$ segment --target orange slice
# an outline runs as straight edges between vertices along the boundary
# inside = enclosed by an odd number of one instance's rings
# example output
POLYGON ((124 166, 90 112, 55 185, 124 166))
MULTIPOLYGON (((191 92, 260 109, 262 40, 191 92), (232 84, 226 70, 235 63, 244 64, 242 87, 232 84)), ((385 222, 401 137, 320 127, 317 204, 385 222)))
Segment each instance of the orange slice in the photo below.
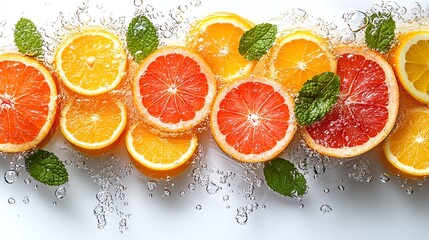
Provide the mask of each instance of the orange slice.
POLYGON ((310 147, 323 154, 340 158, 344 158, 356 156, 364 153, 375 147, 387 136, 394 126, 398 112, 399 102, 399 95, 398 88, 395 76, 390 66, 382 56, 375 52, 363 48, 345 47, 339 49, 339 56, 337 66, 337 73, 341 80, 339 100, 330 112, 323 118, 319 121, 305 128, 305 140, 310 147))
POLYGON ((408 32, 399 37, 397 46, 393 48, 389 55, 389 59, 401 84, 409 94, 422 103, 429 104, 429 30, 417 30, 408 32))
POLYGON ((119 100, 104 98, 93 98, 89 99, 85 98, 79 98, 70 101, 63 107, 61 111, 60 126, 62 133, 67 140, 79 148, 86 150, 98 150, 105 149, 113 144, 118 140, 126 126, 127 116, 127 111, 125 105, 119 100))
POLYGON ((0 151, 5 152, 19 152, 28 150, 35 147, 42 142, 48 134, 56 118, 57 106, 57 91, 55 82, 50 73, 46 68, 35 60, 16 54, 2 54, 0 57, 0 151))
POLYGON ((222 85, 235 79, 249 76, 255 65, 256 61, 249 61, 243 58, 238 51, 240 39, 243 34, 254 26, 254 24, 240 16, 230 13, 218 12, 207 16, 196 23, 189 32, 188 43, 188 47, 202 56, 203 59, 208 63, 219 80, 222 85))
POLYGON ((296 123, 293 116, 294 102, 292 98, 285 92, 280 84, 261 77, 252 77, 236 81, 228 85, 221 89, 215 100, 210 120, 211 131, 216 141, 221 148, 235 159, 246 162, 255 162, 268 161, 284 150, 292 139, 296 130, 296 123))
POLYGON ((146 58, 140 65, 135 75, 133 82, 133 88, 134 102, 143 119, 152 126, 160 130, 168 132, 179 132, 188 130, 194 127, 206 119, 210 111, 211 106, 216 93, 216 83, 211 70, 204 60, 195 53, 188 50, 182 47, 175 46, 171 46, 157 50, 146 58))
POLYGON ((70 35, 60 44, 56 52, 55 59, 55 66, 56 72, 66 87, 79 94, 90 96, 102 94, 116 88, 121 83, 126 71, 127 63, 127 56, 122 43, 118 37, 108 31, 100 29, 90 29, 75 33, 70 35))
POLYGON ((424 176, 429 175, 429 163, 428 159, 429 151, 429 108, 425 107, 415 107, 409 110, 400 118, 401 120, 398 125, 394 130, 387 138, 383 145, 383 149, 386 156, 390 163, 398 169, 406 173, 416 176, 424 176))
POLYGON ((334 55, 329 51, 329 43, 323 38, 308 30, 297 30, 278 39, 273 47, 268 54, 267 58, 269 77, 279 82, 293 94, 297 94, 305 82, 315 76, 324 72, 335 72, 336 68, 336 63, 334 55))
POLYGON ((158 178, 163 178, 169 176, 173 176, 177 175, 187 168, 194 153, 198 145, 197 136, 193 134, 189 135, 169 136, 154 132, 150 130, 141 122, 132 125, 128 130, 126 134, 126 145, 132 161, 137 168, 143 173, 148 176, 158 178))

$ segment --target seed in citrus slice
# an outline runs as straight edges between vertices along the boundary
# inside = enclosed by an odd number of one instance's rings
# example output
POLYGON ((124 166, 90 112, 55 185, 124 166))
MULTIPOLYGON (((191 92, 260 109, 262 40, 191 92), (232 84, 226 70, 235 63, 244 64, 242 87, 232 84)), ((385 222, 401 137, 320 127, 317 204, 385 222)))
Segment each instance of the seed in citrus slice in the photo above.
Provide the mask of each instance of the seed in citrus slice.
POLYGON ((121 83, 125 75, 127 64, 127 57, 121 41, 117 36, 105 30, 99 29, 88 29, 70 35, 60 44, 56 52, 55 59, 55 66, 56 72, 66 87, 79 94, 89 96, 102 94, 114 89, 121 83))
POLYGON ((169 136, 162 133, 149 130, 147 126, 141 121, 130 126, 126 134, 126 146, 132 161, 137 168, 143 173, 148 176, 156 178, 162 178, 175 176, 179 174, 187 168, 198 145, 198 140, 196 135, 192 134, 185 135, 169 136))
POLYGON ((253 76, 240 80, 236 81, 226 86, 220 90, 214 102, 210 120, 211 130, 214 137, 220 147, 229 155, 238 160, 246 162, 255 162, 268 161, 284 150, 292 139, 296 130, 296 124, 293 113, 294 105, 294 101, 284 90, 281 85, 273 81, 260 77, 253 76))
POLYGON ((101 150, 106 149, 117 141, 125 128, 127 119, 127 111, 125 106, 121 101, 107 98, 77 98, 72 100, 71 100, 61 109, 60 128, 65 138, 70 142, 79 148, 85 150, 101 150))
POLYGON ((253 69, 256 61, 248 61, 241 56, 238 50, 241 36, 255 25, 248 20, 235 14, 222 12, 218 12, 207 16, 196 23, 191 29, 187 40, 189 48, 201 55, 204 60, 208 63, 219 80, 221 84, 227 83, 235 79, 249 76, 253 69))
POLYGON ((199 55, 182 47, 175 46, 171 46, 157 50, 146 58, 140 65, 133 80, 133 88, 134 102, 138 111, 142 115, 144 120, 152 126, 162 131, 171 132, 180 132, 188 130, 194 127, 206 119, 210 111, 211 106, 216 93, 216 81, 213 76, 211 69, 199 55))
POLYGON ((402 172, 416 176, 424 176, 429 175, 429 162, 428 158, 429 154, 429 107, 415 107, 406 111, 404 115, 399 119, 401 120, 398 125, 386 139, 383 144, 383 149, 386 157, 391 164, 402 172))
POLYGON ((335 72, 336 68, 336 63, 334 55, 330 52, 328 43, 326 40, 309 30, 297 30, 279 38, 274 46, 270 51, 267 57, 267 62, 268 76, 273 79, 281 83, 290 93, 295 94, 299 91, 305 82, 315 76, 324 72, 335 72))
POLYGON ((391 51, 389 55, 389 61, 392 65, 401 84, 411 96, 422 103, 429 104, 429 30, 415 30, 404 34, 398 38, 398 44, 391 51))
POLYGON ((2 54, 0 57, 0 151, 5 152, 19 152, 28 150, 35 147, 45 139, 49 132, 56 118, 57 106, 57 91, 55 82, 50 73, 45 67, 33 59, 16 54, 2 54))
POLYGON ((399 100, 398 86, 392 69, 382 56, 368 49, 353 47, 346 47, 338 49, 339 55, 337 66, 337 72, 341 81, 339 98, 337 103, 327 115, 319 121, 305 128, 305 140, 309 146, 318 152, 326 155, 341 158, 353 157, 359 155, 368 151, 377 145, 389 134, 395 123, 398 112, 399 100))

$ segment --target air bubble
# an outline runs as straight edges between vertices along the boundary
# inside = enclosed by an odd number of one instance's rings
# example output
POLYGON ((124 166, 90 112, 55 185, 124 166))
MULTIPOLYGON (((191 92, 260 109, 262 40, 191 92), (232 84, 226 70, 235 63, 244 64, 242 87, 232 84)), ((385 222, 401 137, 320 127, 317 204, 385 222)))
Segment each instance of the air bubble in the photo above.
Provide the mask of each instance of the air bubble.
POLYGON ((411 187, 407 187, 406 189, 406 193, 409 195, 413 194, 414 192, 413 188, 411 187))
POLYGON ((150 181, 147 183, 147 187, 149 191, 154 191, 156 189, 157 185, 158 184, 154 181, 150 181))
POLYGON ((9 198, 8 199, 8 203, 11 204, 15 204, 15 199, 11 197, 9 198))
POLYGON ((333 209, 329 206, 331 205, 325 204, 323 204, 320 208, 320 210, 323 214, 330 213, 332 210, 333 209))
POLYGON ((23 199, 23 203, 26 204, 28 204, 30 201, 29 197, 27 196, 26 195, 23 199))
POLYGON ((5 178, 6 183, 11 184, 15 183, 15 182, 18 177, 18 172, 15 170, 7 170, 4 175, 4 180, 5 178))
POLYGON ((63 199, 66 195, 67 189, 66 187, 59 187, 55 192, 55 196, 59 199, 63 199))
POLYGON ((201 210, 202 209, 202 205, 198 204, 197 203, 196 208, 197 210, 201 210))
POLYGON ((385 173, 384 173, 380 176, 380 180, 382 183, 386 183, 389 182, 390 178, 389 174, 385 173))

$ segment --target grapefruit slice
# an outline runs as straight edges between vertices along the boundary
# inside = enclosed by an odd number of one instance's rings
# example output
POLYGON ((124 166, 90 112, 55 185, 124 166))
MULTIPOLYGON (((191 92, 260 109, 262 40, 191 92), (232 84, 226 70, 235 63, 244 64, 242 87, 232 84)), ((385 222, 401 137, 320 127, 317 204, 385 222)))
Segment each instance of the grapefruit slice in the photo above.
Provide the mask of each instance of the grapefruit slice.
POLYGON ((305 140, 309 146, 318 152, 332 157, 343 158, 351 157, 359 155, 368 151, 380 143, 389 133, 392 129, 396 120, 399 104, 399 96, 397 82, 393 71, 389 65, 382 56, 370 50, 362 48, 345 47, 338 49, 339 56, 337 64, 337 73, 341 79, 340 94, 338 102, 333 108, 323 119, 306 127, 304 132, 305 140))
POLYGON ((232 83, 221 89, 214 102, 210 120, 211 130, 214 137, 219 146, 229 155, 238 160, 246 162, 255 162, 268 161, 284 150, 292 139, 296 130, 296 124, 293 113, 294 105, 294 101, 283 89, 281 85, 273 81, 260 77, 253 76, 232 83))
POLYGON ((46 68, 35 60, 16 54, 4 54, 0 56, 0 151, 7 152, 19 152, 28 150, 37 146, 48 134, 55 120, 57 109, 57 91, 55 82, 50 73, 46 68))
POLYGON ((142 62, 137 71, 133 81, 133 90, 134 102, 138 111, 142 115, 144 120, 152 126, 162 131, 171 132, 182 132, 191 129, 207 118, 216 93, 216 81, 210 68, 201 57, 195 53, 178 46, 170 46, 156 51, 150 55, 142 62))

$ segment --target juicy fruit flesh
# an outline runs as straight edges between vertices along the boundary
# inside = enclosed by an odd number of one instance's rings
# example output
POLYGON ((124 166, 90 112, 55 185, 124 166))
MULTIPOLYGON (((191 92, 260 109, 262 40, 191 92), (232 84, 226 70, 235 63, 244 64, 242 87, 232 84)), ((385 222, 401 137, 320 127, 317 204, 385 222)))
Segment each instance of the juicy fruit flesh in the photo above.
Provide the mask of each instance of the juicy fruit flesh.
POLYGON ((161 122, 173 124, 194 119, 197 111, 201 110, 205 105, 205 97, 209 91, 209 86, 207 82, 207 78, 196 61, 180 54, 171 53, 166 55, 157 57, 147 68, 140 78, 139 82, 143 105, 152 116, 159 118, 161 122))
POLYGON ((248 65, 249 61, 245 60, 238 51, 240 38, 244 34, 244 30, 229 23, 217 23, 209 26, 202 32, 195 37, 196 42, 192 49, 199 54, 208 62, 214 73, 216 75, 223 77, 229 77, 244 69, 248 65))
POLYGON ((408 76, 408 78, 413 84, 416 89, 422 92, 429 94, 429 65, 428 67, 429 59, 429 40, 421 40, 416 43, 410 47, 406 54, 405 59, 406 59, 405 66, 405 70, 408 76))
POLYGON ((427 156, 429 156, 429 110, 424 111, 416 111, 410 112, 400 124, 400 126, 390 135, 388 140, 390 152, 394 154, 401 163, 407 166, 411 166, 416 169, 423 170, 429 168, 429 161, 427 161, 427 156))
POLYGON ((13 61, 0 61, 0 144, 12 143, 13 144, 22 144, 33 140, 38 135, 40 130, 46 122, 49 110, 50 94, 50 89, 42 73, 32 66, 28 66, 22 63, 13 61))
POLYGON ((290 115, 289 114, 289 108, 283 97, 270 86, 266 84, 258 82, 248 82, 240 85, 228 92, 223 100, 221 101, 217 118, 220 132, 226 137, 226 142, 242 154, 259 154, 267 151, 275 147, 278 141, 280 141, 285 137, 289 124, 290 115))
POLYGON ((386 77, 384 71, 376 62, 364 58, 363 56, 354 54, 343 54, 338 60, 337 73, 341 80, 341 84, 339 100, 332 110, 321 120, 307 127, 307 131, 316 142, 326 147, 335 148, 352 147, 362 145, 382 131, 388 119, 388 110, 389 98, 388 87, 385 81, 386 77))
POLYGON ((115 49, 113 41, 103 36, 93 35, 84 35, 77 38, 63 50, 62 57, 62 69, 69 81, 74 85, 89 90, 96 90, 104 87, 108 87, 117 79, 117 73, 122 61, 122 55, 114 50, 115 49))
POLYGON ((274 67, 276 70, 276 79, 280 81, 286 88, 292 91, 292 93, 297 93, 305 82, 318 74, 328 71, 332 71, 330 60, 326 54, 319 45, 312 41, 301 39, 293 40, 283 45, 279 51, 275 60, 274 58, 274 67))

